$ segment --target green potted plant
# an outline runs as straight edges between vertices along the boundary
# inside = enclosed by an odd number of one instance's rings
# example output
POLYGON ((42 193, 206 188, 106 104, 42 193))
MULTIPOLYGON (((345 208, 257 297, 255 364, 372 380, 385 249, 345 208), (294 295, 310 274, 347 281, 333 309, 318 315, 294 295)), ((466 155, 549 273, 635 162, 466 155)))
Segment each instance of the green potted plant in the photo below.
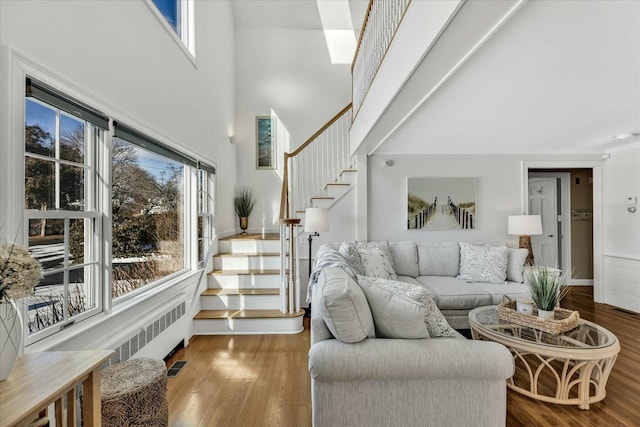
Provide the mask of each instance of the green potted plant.
POLYGON ((567 278, 565 274, 561 274, 555 269, 550 269, 545 266, 537 266, 528 273, 528 279, 531 297, 538 310, 538 317, 543 318, 554 319, 554 309, 559 306, 560 301, 566 294, 569 290, 567 278))
POLYGON ((239 218, 240 226, 243 234, 246 234, 246 230, 248 227, 248 219, 255 205, 255 201, 252 188, 248 187, 239 187, 241 188, 236 188, 234 198, 234 205, 235 211, 239 218))

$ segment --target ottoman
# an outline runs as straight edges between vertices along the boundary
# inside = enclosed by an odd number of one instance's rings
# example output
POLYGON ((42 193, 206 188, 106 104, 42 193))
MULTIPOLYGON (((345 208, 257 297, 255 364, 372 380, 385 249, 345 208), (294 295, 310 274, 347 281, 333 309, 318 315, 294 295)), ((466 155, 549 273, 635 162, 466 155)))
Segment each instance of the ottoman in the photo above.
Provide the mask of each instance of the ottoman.
POLYGON ((129 426, 164 427, 168 426, 167 380, 165 363, 161 360, 146 358, 136 358, 108 366, 102 370, 101 395, 102 425, 106 427, 125 427, 129 426))

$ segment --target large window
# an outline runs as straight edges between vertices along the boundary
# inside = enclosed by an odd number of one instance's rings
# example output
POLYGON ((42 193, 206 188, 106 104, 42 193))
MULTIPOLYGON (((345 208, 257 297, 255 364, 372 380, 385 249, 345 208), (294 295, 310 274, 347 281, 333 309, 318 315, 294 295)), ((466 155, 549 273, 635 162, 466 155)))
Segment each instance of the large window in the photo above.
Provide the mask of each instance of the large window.
MULTIPOLYGON (((28 331, 35 339, 46 336, 77 320, 100 310, 102 305, 98 276, 101 261, 99 251, 100 216, 96 208, 95 197, 95 149, 97 142, 104 138, 104 129, 80 116, 70 114, 67 110, 75 110, 69 102, 43 86, 29 81, 28 86, 29 94, 25 102, 25 173, 24 192, 25 224, 28 234, 28 246, 31 253, 43 265, 44 277, 35 288, 35 294, 27 299, 27 317, 28 331)), ((106 123, 104 119, 93 120, 102 126, 106 123)))
POLYGON ((114 122, 110 133, 110 119, 103 114, 42 83, 27 78, 25 105, 24 150, 24 228, 30 253, 43 265, 44 277, 36 287, 34 295, 25 299, 28 329, 27 345, 38 341, 121 301, 133 299, 158 285, 176 283, 172 279, 189 270, 200 268, 213 239, 215 169, 140 133, 134 129, 114 122), (104 242, 111 242, 111 250, 104 248, 104 242))

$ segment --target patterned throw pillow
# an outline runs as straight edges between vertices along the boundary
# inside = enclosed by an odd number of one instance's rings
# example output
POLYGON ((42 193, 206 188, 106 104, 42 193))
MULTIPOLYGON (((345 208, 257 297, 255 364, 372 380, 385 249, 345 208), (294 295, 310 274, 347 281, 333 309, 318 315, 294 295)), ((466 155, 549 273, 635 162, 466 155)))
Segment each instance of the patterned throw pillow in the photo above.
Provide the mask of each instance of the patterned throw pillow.
POLYGON ((381 287, 391 290, 395 293, 403 295, 423 305, 425 309, 424 322, 431 337, 458 337, 457 333, 448 323, 433 300, 429 291, 423 287, 403 282, 370 277, 358 276, 358 283, 361 287, 363 282, 374 283, 381 287))
POLYGON ((362 264, 361 258, 358 252, 357 248, 356 243, 343 242, 340 246, 338 250, 340 254, 344 257, 349 265, 359 274, 364 274, 364 270, 362 264))
POLYGON ((384 241, 382 242, 358 242, 356 247, 362 263, 363 275, 372 277, 376 277, 393 280, 397 279, 391 254, 388 242, 384 241))
POLYGON ((508 262, 509 252, 507 247, 501 246, 474 245, 460 242, 460 273, 456 278, 469 282, 492 283, 504 283, 506 278, 506 273, 508 262))

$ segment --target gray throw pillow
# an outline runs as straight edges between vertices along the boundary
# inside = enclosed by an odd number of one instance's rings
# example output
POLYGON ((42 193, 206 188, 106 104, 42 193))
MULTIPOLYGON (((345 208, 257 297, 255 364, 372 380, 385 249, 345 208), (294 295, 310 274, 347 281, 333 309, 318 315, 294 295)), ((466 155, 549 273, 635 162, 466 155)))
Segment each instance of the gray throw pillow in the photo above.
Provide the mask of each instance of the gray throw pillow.
POLYGON ((395 273, 398 275, 413 277, 414 278, 420 275, 419 269, 417 245, 413 242, 408 241, 406 242, 389 242, 389 246, 394 266, 395 273))
POLYGON ((431 337, 458 337, 458 333, 449 325, 446 319, 439 310, 430 293, 426 288, 416 285, 403 282, 383 279, 358 276, 358 282, 362 287, 362 282, 366 280, 370 283, 374 283, 398 294, 401 294, 423 305, 425 310, 424 322, 431 337))
POLYGON ((403 295, 381 286, 370 278, 365 276, 359 276, 359 284, 364 292, 372 312, 377 337, 386 338, 416 339, 429 338, 429 333, 424 322, 425 308, 422 304, 403 295))
POLYGON ((386 240, 381 242, 357 242, 357 249, 362 263, 363 271, 362 275, 373 277, 378 277, 395 280, 397 278, 388 242, 386 240))
POLYGON ((318 283, 322 285, 316 291, 318 295, 314 295, 313 303, 317 305, 320 314, 333 336, 340 341, 347 343, 359 342, 369 337, 375 337, 375 329, 372 314, 363 291, 351 277, 340 268, 327 268, 322 270, 318 283))
POLYGON ((500 246, 474 245, 460 242, 460 273, 457 277, 462 280, 469 282, 490 283, 504 283, 506 278, 506 274, 508 259, 508 247, 500 246))
POLYGON ((421 276, 445 276, 454 277, 459 274, 460 256, 460 249, 457 242, 426 242, 418 245, 419 263, 419 271, 421 276))

